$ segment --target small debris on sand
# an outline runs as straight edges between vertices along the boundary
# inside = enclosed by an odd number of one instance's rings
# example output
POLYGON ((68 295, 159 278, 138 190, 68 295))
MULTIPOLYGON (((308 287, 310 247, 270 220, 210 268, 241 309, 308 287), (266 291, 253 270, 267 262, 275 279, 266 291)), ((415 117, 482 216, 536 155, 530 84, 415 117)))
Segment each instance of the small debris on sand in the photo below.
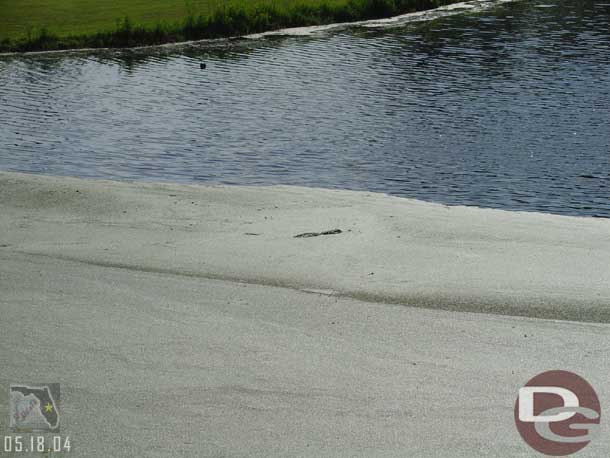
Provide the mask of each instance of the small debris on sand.
POLYGON ((308 293, 318 294, 320 295, 333 296, 338 295, 338 292, 334 290, 328 289, 301 289, 301 291, 308 293))
POLYGON ((342 230, 338 229, 331 229, 333 230, 329 230, 321 232, 308 232, 295 235, 294 238, 300 238, 315 237, 325 235, 331 235, 338 234, 342 233, 342 230))

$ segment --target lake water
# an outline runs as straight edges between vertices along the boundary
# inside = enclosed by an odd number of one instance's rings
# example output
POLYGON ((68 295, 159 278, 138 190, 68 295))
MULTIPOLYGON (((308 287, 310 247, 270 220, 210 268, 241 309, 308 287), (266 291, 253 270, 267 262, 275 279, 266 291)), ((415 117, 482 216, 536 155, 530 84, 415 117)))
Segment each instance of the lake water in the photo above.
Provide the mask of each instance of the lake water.
POLYGON ((276 36, 145 50, 0 58, 0 169, 82 177, 257 185, 286 184, 378 191, 443 203, 604 217, 610 216, 610 1, 547 1, 477 2, 474 9, 406 19, 398 23, 365 25, 305 32, 295 36, 276 36), (199 70, 200 61, 207 62, 207 70, 199 70))

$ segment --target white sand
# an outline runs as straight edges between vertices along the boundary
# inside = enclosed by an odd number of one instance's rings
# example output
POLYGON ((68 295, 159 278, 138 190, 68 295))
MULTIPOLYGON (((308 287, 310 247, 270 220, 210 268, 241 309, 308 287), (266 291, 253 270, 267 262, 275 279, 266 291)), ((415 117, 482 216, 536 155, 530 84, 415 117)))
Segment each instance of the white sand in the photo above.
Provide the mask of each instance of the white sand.
POLYGON ((446 206, 378 194, 291 187, 205 187, 162 184, 137 184, 0 174, 0 243, 9 245, 5 250, 143 271, 185 274, 202 278, 215 278, 303 289, 331 290, 355 298, 432 307, 590 321, 610 322, 610 220, 446 206), (340 228, 343 234, 301 239, 292 238, 298 233, 340 228))
MULTIPOLYGON (((62 383, 64 432, 72 435, 76 456, 227 457, 415 457, 534 456, 513 428, 512 410, 518 387, 540 371, 557 368, 577 372, 593 383, 606 409, 610 396, 607 380, 610 367, 610 325, 466 313, 480 311, 605 322, 610 320, 610 221, 443 206, 376 194, 286 187, 256 188, 114 183, 2 173, 0 177, 0 387, 23 381, 57 381, 62 383), (343 234, 297 239, 296 233, 342 228, 343 234), (405 304, 457 310, 447 311, 409 307, 405 304)), ((578 456, 605 456, 610 442, 605 426, 601 437, 578 456)), ((6 397, 0 396, 0 430, 7 431, 6 397)))

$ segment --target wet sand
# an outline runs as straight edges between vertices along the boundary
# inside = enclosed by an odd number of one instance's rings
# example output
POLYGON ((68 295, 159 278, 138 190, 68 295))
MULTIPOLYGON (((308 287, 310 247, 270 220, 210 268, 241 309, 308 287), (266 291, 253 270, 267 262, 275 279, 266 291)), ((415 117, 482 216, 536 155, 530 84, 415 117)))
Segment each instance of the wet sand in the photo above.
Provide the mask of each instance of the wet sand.
MULTIPOLYGON (((587 378, 597 390, 604 409, 610 394, 605 382, 609 369, 610 325, 610 221, 603 220, 445 206, 376 194, 287 187, 209 187, 93 181, 2 173, 0 177, 0 301, 3 318, 0 327, 0 385, 26 381, 62 382, 63 433, 72 435, 75 456, 204 456, 419 457, 533 456, 513 427, 512 410, 518 388, 538 372, 550 369, 569 369, 587 378), (337 229, 340 234, 294 239, 296 234, 337 229)), ((602 456, 610 444, 603 425, 601 437, 578 456, 602 456)), ((0 429, 7 431, 6 398, 0 396, 0 429)))

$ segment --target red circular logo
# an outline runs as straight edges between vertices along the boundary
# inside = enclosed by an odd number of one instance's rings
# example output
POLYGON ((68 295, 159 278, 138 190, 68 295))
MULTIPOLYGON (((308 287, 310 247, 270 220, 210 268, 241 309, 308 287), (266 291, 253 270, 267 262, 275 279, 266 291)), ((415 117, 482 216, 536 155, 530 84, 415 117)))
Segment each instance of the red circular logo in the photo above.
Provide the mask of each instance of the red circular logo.
POLYGON ((514 417, 518 431, 527 444, 542 454, 555 456, 563 456, 575 453, 585 447, 598 432, 601 415, 599 399, 591 385, 581 377, 573 373, 559 370, 555 370, 538 374, 519 390, 514 410, 514 417))

